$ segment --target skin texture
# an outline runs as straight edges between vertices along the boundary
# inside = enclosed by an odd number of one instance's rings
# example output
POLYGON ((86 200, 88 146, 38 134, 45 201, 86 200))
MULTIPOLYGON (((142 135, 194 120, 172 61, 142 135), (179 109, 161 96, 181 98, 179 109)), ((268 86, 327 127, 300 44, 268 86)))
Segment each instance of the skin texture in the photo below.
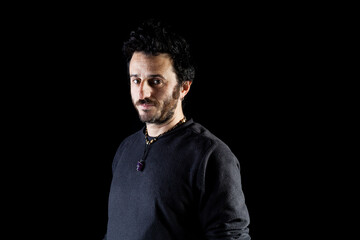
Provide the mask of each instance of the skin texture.
POLYGON ((181 120, 184 116, 182 109, 182 100, 190 90, 191 81, 185 81, 179 85, 173 67, 171 58, 166 54, 160 54, 155 56, 146 54, 142 52, 135 52, 131 58, 129 66, 131 93, 132 101, 137 111, 138 111, 140 120, 146 123, 149 135, 152 136, 156 136, 170 129, 181 120))

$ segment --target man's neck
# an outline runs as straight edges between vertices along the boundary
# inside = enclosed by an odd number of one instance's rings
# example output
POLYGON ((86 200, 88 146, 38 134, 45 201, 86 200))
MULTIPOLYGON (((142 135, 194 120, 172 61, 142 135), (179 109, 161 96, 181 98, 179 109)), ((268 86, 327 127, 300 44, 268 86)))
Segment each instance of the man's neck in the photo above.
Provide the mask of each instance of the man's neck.
POLYGON ((184 115, 182 114, 177 115, 179 116, 175 116, 167 121, 167 122, 160 124, 148 123, 146 124, 147 128, 148 134, 150 137, 155 137, 171 129, 172 128, 184 118, 184 115))

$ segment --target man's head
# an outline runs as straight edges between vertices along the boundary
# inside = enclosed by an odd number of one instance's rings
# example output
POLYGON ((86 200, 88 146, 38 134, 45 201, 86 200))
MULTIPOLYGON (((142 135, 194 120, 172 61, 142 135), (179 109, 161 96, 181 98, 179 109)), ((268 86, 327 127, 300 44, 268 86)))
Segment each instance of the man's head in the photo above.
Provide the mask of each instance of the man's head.
POLYGON ((141 121, 149 123, 161 124, 167 121, 177 114, 182 114, 182 100, 188 92, 194 77, 194 68, 190 62, 189 46, 183 38, 170 31, 170 29, 163 26, 158 22, 152 20, 144 23, 135 31, 131 32, 129 40, 124 44, 123 49, 128 64, 130 80, 132 101, 139 114, 141 121))

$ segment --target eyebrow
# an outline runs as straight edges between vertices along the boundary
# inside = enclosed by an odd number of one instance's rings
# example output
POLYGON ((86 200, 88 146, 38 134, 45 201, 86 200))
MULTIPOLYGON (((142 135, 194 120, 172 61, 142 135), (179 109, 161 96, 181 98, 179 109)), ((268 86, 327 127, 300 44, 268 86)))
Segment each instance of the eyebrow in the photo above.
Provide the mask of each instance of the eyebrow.
MULTIPOLYGON (((157 77, 165 79, 161 74, 150 74, 152 75, 148 75, 147 78, 156 78, 157 77)), ((139 77, 139 75, 137 74, 131 74, 130 77, 139 77)))

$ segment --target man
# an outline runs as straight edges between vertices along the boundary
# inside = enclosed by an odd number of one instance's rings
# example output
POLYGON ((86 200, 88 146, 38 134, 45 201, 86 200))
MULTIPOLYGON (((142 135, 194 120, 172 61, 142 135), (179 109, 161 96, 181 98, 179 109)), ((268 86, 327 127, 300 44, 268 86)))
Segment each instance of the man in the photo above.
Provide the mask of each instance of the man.
POLYGON ((123 49, 128 62, 128 66, 132 101, 139 115, 141 121, 145 123, 144 128, 124 140, 120 145, 115 155, 112 167, 113 175, 109 197, 107 233, 105 239, 110 240, 174 240, 229 239, 249 239, 249 217, 242 189, 239 162, 229 148, 219 139, 202 126, 191 119, 187 120, 182 109, 182 101, 189 91, 194 78, 194 69, 191 65, 188 44, 184 39, 156 21, 148 21, 131 33, 130 38, 124 45, 123 49))

